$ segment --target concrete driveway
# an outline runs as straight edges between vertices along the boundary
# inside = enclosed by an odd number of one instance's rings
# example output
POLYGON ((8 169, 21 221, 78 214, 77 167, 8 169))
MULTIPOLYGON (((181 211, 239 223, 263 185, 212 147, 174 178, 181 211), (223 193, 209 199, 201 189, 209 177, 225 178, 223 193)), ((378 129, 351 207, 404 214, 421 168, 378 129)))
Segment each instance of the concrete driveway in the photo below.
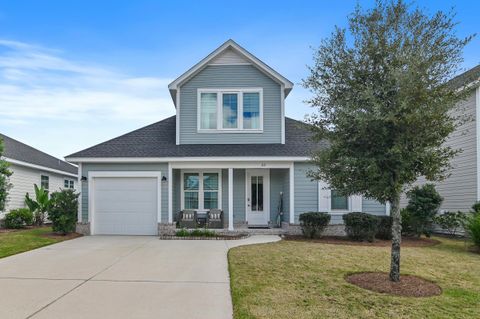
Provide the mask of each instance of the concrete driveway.
POLYGON ((238 245, 269 242, 279 240, 278 236, 253 236, 243 240, 229 241, 204 240, 200 241, 182 240, 163 241, 156 237, 124 236, 87 236, 5 258, 0 260, 0 318, 179 318, 232 318, 232 308, 229 283, 228 265, 226 255, 229 248, 238 245))

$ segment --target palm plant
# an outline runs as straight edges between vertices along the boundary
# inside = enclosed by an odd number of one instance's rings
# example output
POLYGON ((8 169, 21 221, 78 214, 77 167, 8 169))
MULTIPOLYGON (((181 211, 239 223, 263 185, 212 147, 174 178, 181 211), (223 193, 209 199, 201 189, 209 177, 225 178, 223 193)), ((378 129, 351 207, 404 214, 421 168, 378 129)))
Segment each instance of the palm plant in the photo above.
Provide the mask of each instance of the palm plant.
POLYGON ((25 203, 32 213, 34 213, 34 225, 40 226, 44 223, 45 215, 50 207, 51 201, 49 198, 49 194, 47 190, 42 187, 39 188, 35 183, 34 187, 35 191, 35 200, 31 198, 27 192, 25 199, 25 203))

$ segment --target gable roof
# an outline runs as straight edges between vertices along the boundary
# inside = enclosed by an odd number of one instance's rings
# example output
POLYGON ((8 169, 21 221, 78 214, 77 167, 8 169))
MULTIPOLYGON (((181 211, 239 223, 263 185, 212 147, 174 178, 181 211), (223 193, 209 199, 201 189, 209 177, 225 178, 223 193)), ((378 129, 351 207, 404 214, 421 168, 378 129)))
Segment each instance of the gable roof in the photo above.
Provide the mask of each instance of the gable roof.
POLYGON ((81 158, 117 158, 121 157, 142 158, 153 157, 157 158, 168 157, 246 157, 278 156, 299 157, 309 157, 313 151, 324 146, 324 142, 316 143, 311 140, 311 132, 307 124, 289 118, 285 118, 286 137, 285 144, 186 144, 176 145, 176 137, 175 133, 176 123, 176 118, 173 116, 166 119, 89 148, 67 156, 67 160, 75 162, 81 162, 81 158))
POLYGON ((13 160, 24 162, 30 164, 71 174, 77 174, 77 167, 71 164, 54 157, 25 144, 0 133, 0 139, 2 139, 4 144, 4 150, 3 157, 13 160))
POLYGON ((213 61, 214 63, 217 57, 226 52, 231 56, 231 52, 235 53, 240 56, 240 58, 252 64, 267 75, 284 87, 285 98, 293 88, 293 83, 259 59, 231 39, 229 39, 219 47, 172 82, 168 86, 170 93, 176 107, 176 94, 177 90, 182 84, 200 71, 213 61))
POLYGON ((480 64, 458 75, 450 80, 449 82, 452 86, 456 88, 460 88, 466 86, 478 86, 480 83, 480 64))

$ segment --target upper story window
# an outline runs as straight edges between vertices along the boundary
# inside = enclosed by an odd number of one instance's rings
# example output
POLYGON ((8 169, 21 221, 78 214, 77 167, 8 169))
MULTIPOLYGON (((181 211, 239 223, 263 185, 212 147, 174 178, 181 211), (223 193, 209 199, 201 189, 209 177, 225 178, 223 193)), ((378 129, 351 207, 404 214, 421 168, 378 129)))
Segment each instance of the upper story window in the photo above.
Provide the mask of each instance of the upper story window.
POLYGON ((263 104, 262 99, 263 91, 260 87, 259 89, 198 89, 198 130, 205 132, 217 131, 228 132, 236 131, 239 132, 245 132, 252 131, 257 132, 263 130, 263 104))
POLYGON ((45 189, 46 190, 50 189, 49 188, 49 176, 43 175, 41 175, 41 187, 45 189))

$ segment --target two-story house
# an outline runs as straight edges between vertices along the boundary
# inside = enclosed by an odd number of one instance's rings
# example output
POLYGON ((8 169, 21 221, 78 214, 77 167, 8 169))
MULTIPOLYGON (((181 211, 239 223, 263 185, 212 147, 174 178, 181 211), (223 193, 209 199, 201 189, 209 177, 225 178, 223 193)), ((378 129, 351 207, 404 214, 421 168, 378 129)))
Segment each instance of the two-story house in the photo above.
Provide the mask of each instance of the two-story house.
POLYGON ((279 210, 283 212, 282 223, 286 228, 299 223, 299 214, 309 211, 324 211, 332 214, 332 224, 342 223, 341 214, 353 211, 362 211, 377 214, 388 214, 388 209, 383 205, 360 196, 344 197, 329 189, 325 183, 311 180, 306 173, 313 166, 308 162, 312 151, 324 145, 311 141, 309 128, 304 123, 285 117, 285 100, 294 84, 233 41, 229 40, 168 85, 177 115, 68 156, 67 160, 78 164, 81 187, 81 203, 78 215, 79 231, 92 234, 118 234, 153 235, 173 227, 178 212, 186 209, 204 213, 214 208, 224 212, 224 228, 230 230, 255 226, 267 227, 277 220, 279 210))

